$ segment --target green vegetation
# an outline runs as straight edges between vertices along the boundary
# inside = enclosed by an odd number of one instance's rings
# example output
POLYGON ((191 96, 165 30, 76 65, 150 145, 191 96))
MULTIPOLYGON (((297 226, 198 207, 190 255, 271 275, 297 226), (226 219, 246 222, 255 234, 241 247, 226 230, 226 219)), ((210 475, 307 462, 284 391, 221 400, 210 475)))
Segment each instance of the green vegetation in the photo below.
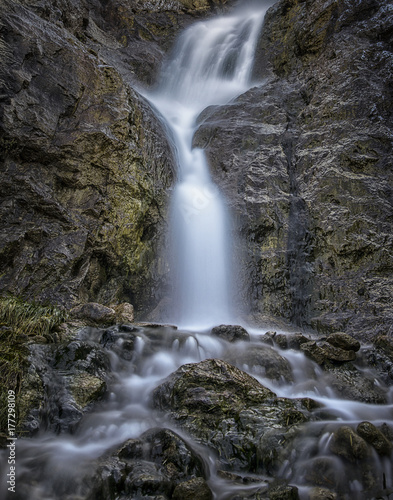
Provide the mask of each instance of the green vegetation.
POLYGON ((63 310, 51 305, 47 306, 24 301, 14 296, 7 296, 0 298, 0 326, 4 325, 19 333, 31 338, 38 336, 44 337, 49 341, 53 340, 52 335, 53 330, 61 324, 67 319, 67 313, 63 310))
POLYGON ((1 432, 0 436, 4 436, 7 428, 7 395, 9 390, 13 390, 18 396, 23 376, 27 367, 28 350, 26 345, 28 341, 40 340, 53 341, 53 330, 66 320, 68 313, 53 306, 48 306, 27 302, 12 296, 0 297, 0 377, 2 381, 0 392, 0 426, 1 432))

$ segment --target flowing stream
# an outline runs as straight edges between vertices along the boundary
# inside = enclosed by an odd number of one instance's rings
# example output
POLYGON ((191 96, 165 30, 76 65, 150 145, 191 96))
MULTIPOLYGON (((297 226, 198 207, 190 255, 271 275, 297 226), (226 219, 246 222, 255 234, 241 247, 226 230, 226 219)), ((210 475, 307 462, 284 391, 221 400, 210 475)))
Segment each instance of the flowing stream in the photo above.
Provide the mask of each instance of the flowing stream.
MULTIPOLYGON (((91 485, 85 478, 92 477, 96 461, 128 439, 139 437, 144 431, 156 427, 174 427, 165 414, 151 407, 151 393, 164 379, 182 365, 210 358, 224 358, 233 345, 210 334, 209 327, 233 321, 231 297, 228 292, 232 287, 230 242, 228 236, 229 221, 222 196, 212 182, 203 150, 191 148, 198 115, 209 105, 225 103, 248 89, 255 46, 266 10, 255 9, 195 24, 181 36, 157 90, 146 95, 159 112, 170 128, 178 158, 179 170, 172 206, 175 301, 177 308, 172 319, 179 329, 167 326, 155 327, 143 325, 115 326, 106 330, 86 328, 73 340, 60 345, 37 345, 31 347, 31 360, 37 371, 30 376, 39 389, 37 377, 42 380, 46 401, 34 415, 39 427, 34 437, 29 439, 18 438, 16 447, 17 482, 16 493, 7 494, 7 451, 0 454, 1 478, 0 497, 35 500, 74 500, 88 497, 91 485), (71 388, 75 375, 92 369, 91 358, 110 360, 106 368, 107 388, 101 400, 84 413, 76 407, 71 388), (78 359, 79 349, 85 353, 78 359)), ((308 424, 291 460, 283 464, 278 476, 298 486, 300 499, 309 499, 309 481, 303 472, 310 461, 321 458, 332 460, 346 494, 342 498, 367 500, 362 491, 362 477, 353 472, 346 476, 346 460, 331 453, 329 443, 336 428, 344 423, 352 427, 365 420, 393 428, 393 392, 381 382, 373 371, 367 372, 367 380, 374 381, 385 399, 385 404, 372 404, 342 398, 330 383, 326 373, 299 351, 289 349, 283 352, 275 345, 270 348, 280 354, 290 366, 290 380, 273 380, 266 376, 264 364, 244 363, 238 366, 283 398, 311 398, 317 402, 314 421, 308 424)), ((214 451, 195 442, 175 428, 204 459, 208 474, 208 482, 215 500, 247 498, 265 482, 262 476, 249 484, 223 479, 216 470, 216 456, 214 451)), ((370 459, 371 472, 382 489, 393 488, 392 457, 374 455, 370 459)), ((261 346, 260 335, 266 331, 250 331, 252 341, 236 343, 237 354, 252 353, 261 346)))

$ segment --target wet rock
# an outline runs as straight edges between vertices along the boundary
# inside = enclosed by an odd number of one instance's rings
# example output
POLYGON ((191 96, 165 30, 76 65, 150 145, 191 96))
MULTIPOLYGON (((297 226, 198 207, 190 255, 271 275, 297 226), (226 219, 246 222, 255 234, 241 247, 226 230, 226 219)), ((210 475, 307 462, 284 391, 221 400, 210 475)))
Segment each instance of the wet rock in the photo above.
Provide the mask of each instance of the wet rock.
POLYGON ((88 324, 95 326, 102 325, 107 325, 115 322, 116 318, 116 312, 115 310, 104 305, 92 302, 77 306, 70 310, 70 315, 75 318, 82 320, 88 324))
POLYGON ((106 389, 106 383, 101 379, 84 372, 75 374, 75 375, 71 380, 69 386, 72 396, 79 407, 83 410, 89 403, 97 401, 102 397, 106 389))
POLYGON ((342 465, 340 461, 332 457, 317 457, 309 461, 304 466, 304 476, 307 482, 310 484, 319 486, 323 488, 331 488, 335 490, 338 490, 345 479, 342 473, 342 465))
POLYGON ((243 370, 250 371, 255 374, 272 380, 289 382, 293 380, 291 367, 288 361, 279 354, 272 347, 256 345, 251 349, 242 350, 240 349, 234 349, 226 351, 223 355, 223 359, 243 370))
POLYGON ((274 345, 274 341, 276 334, 277 333, 273 331, 269 331, 262 335, 261 335, 258 337, 259 341, 272 346, 274 345))
POLYGON ((198 441, 214 448, 219 452, 219 459, 226 470, 253 471, 263 470, 264 464, 257 461, 257 451, 262 436, 271 428, 281 429, 284 434, 292 427, 307 420, 307 412, 300 402, 279 398, 249 375, 224 361, 213 359, 182 366, 153 391, 153 406, 166 412, 172 421, 188 432, 198 441))
POLYGON ((211 332, 213 335, 228 341, 229 342, 245 341, 249 341, 250 339, 248 332, 244 328, 239 325, 221 325, 213 328, 211 332))
POLYGON ((388 271, 392 267, 391 168, 392 145, 390 141, 392 108, 391 85, 392 64, 391 45, 392 41, 390 0, 339 3, 317 0, 310 2, 282 0, 274 3, 267 13, 259 41, 254 69, 256 85, 233 102, 204 111, 193 144, 205 149, 212 169, 212 175, 224 193, 238 224, 240 235, 239 248, 247 248, 247 260, 243 261, 244 274, 252 279, 243 285, 246 301, 257 312, 287 319, 298 325, 314 327, 325 334, 343 330, 360 340, 371 340, 376 333, 388 332, 393 318, 391 303, 393 280, 388 271), (355 64, 359 72, 352 73, 355 64))
POLYGON ((87 341, 74 340, 65 345, 54 346, 53 358, 49 364, 58 370, 61 370, 85 371, 94 376, 101 376, 110 370, 110 364, 108 356, 101 348, 94 343, 87 342, 87 341))
POLYGON ((282 482, 281 483, 277 481, 277 482, 272 484, 269 488, 268 493, 268 498, 271 500, 299 500, 298 488, 296 486, 292 486, 282 482))
POLYGON ((134 309, 133 305, 127 302, 123 303, 113 307, 115 311, 116 317, 116 322, 119 323, 133 323, 134 321, 134 309))
POLYGON ((392 362, 393 360, 393 339, 390 337, 386 335, 378 335, 374 341, 374 345, 378 348, 382 350, 390 359, 392 362))
POLYGON ((181 498, 178 494, 191 495, 202 500, 213 498, 205 479, 205 475, 203 463, 200 457, 188 446, 186 442, 175 433, 168 429, 154 428, 144 433, 137 439, 131 439, 124 443, 112 457, 102 459, 94 479, 94 485, 90 498, 114 498, 120 496, 131 496, 135 498, 162 495, 165 499, 174 497, 176 491, 177 498, 181 498))
POLYGON ((296 333, 294 334, 279 334, 274 337, 275 343, 282 349, 293 349, 298 350, 302 344, 306 344, 305 343, 311 340, 300 333, 296 333))
POLYGON ((349 365, 345 365, 342 367, 329 367, 328 373, 326 377, 326 383, 333 388, 338 395, 344 399, 359 401, 370 404, 387 404, 387 389, 376 382, 374 374, 368 374, 349 365))
POLYGON ((367 369, 371 368, 372 370, 380 381, 388 386, 393 385, 393 361, 381 348, 372 346, 366 346, 361 349, 358 358, 359 364, 362 368, 367 369))
POLYGON ((351 462, 355 462, 366 458, 369 453, 367 445, 364 439, 361 437, 348 426, 342 426, 333 433, 329 446, 330 451, 335 454, 346 459, 351 462))
MULTIPOLYGON (((144 43, 140 38, 147 25, 158 30, 164 19, 174 35, 181 23, 167 13, 159 21, 160 13, 137 12, 136 4, 112 2, 61 0, 55 6, 49 1, 32 2, 3 0, 0 6, 0 16, 2 20, 1 53, 11 64, 2 64, 0 70, 0 146, 2 170, 1 197, 4 202, 1 207, 1 288, 32 299, 61 304, 67 307, 92 301, 107 304, 128 301, 131 292, 138 306, 153 302, 153 290, 166 273, 158 269, 154 249, 160 244, 161 224, 166 225, 167 189, 173 180, 172 153, 161 125, 144 99, 131 88, 129 82, 136 79, 131 68, 155 65, 155 72, 165 52, 153 41, 144 43), (152 63, 152 54, 160 56, 152 63), (135 26, 130 34, 130 24, 135 26)), ((178 11, 183 20, 190 17, 178 11)))
POLYGON ((73 340, 67 344, 31 344, 30 351, 28 375, 23 382, 25 392, 21 399, 21 428, 25 435, 44 429, 59 433, 73 432, 85 413, 89 412, 93 403, 100 401, 106 390, 106 383, 110 377, 110 365, 108 355, 94 343, 73 340))
POLYGON ((174 500, 212 500, 213 496, 211 491, 206 482, 203 478, 194 478, 177 485, 173 493, 172 498, 174 500))
POLYGON ((318 364, 321 365, 328 361, 339 362, 343 363, 344 362, 353 361, 356 357, 356 353, 353 351, 348 351, 332 345, 326 342, 322 342, 318 343, 315 341, 308 341, 300 345, 300 349, 310 358, 318 364))
POLYGON ((309 499, 312 500, 335 500, 337 499, 337 495, 336 493, 324 488, 318 487, 314 488, 313 487, 309 493, 309 499))
POLYGON ((379 429, 369 422, 361 422, 357 427, 356 431, 365 441, 373 446, 380 455, 390 455, 393 448, 392 444, 379 429))
POLYGON ((349 335, 345 333, 341 332, 331 333, 327 338, 326 341, 333 346, 347 351, 353 351, 357 352, 360 348, 360 342, 349 335))

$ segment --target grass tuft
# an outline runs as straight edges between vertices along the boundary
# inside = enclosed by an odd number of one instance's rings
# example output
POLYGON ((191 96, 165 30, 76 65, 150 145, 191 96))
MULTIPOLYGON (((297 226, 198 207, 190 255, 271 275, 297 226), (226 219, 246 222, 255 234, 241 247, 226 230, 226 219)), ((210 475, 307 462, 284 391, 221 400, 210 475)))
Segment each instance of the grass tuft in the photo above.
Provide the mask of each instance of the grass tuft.
POLYGON ((14 390, 18 398, 23 376, 28 366, 27 358, 29 353, 27 342, 44 339, 50 342, 54 340, 53 334, 55 329, 67 320, 66 312, 54 306, 47 306, 24 301, 14 296, 0 297, 0 378, 2 382, 0 390, 0 437, 4 437, 4 432, 7 428, 7 398, 8 390, 14 390))

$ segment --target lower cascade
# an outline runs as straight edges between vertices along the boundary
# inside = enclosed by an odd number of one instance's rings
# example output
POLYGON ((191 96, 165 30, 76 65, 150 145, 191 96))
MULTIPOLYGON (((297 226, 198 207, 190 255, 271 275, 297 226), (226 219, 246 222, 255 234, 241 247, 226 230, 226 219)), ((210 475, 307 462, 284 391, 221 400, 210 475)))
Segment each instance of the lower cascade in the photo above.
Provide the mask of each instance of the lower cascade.
POLYGON ((253 330, 237 326, 219 326, 206 333, 191 332, 170 326, 135 324, 114 326, 106 329, 86 327, 70 340, 55 344, 32 345, 28 380, 22 389, 26 400, 30 400, 30 412, 25 417, 24 432, 34 437, 24 438, 22 433, 15 441, 16 490, 7 497, 10 447, 1 453, 1 497, 37 500, 62 499, 188 499, 262 499, 281 498, 320 499, 333 498, 354 499, 389 498, 392 488, 393 396, 387 358, 376 347, 362 346, 345 334, 332 334, 324 341, 316 341, 304 334, 253 330))
POLYGON ((16 410, 23 421, 21 433, 8 436, 6 445, 0 454, 0 497, 35 500, 171 500, 230 500, 247 499, 356 500, 387 499, 393 497, 393 370, 391 338, 381 335, 373 345, 363 345, 345 333, 336 332, 322 338, 303 332, 237 325, 233 303, 236 278, 229 235, 231 224, 223 196, 212 180, 204 152, 191 144, 200 114, 208 107, 226 103, 249 88, 255 47, 266 11, 254 3, 253 8, 193 25, 181 35, 156 90, 142 92, 165 122, 178 158, 178 172, 171 205, 171 269, 174 292, 171 322, 178 326, 148 323, 122 323, 104 328, 87 326, 70 331, 56 344, 30 344, 29 369, 16 410))

